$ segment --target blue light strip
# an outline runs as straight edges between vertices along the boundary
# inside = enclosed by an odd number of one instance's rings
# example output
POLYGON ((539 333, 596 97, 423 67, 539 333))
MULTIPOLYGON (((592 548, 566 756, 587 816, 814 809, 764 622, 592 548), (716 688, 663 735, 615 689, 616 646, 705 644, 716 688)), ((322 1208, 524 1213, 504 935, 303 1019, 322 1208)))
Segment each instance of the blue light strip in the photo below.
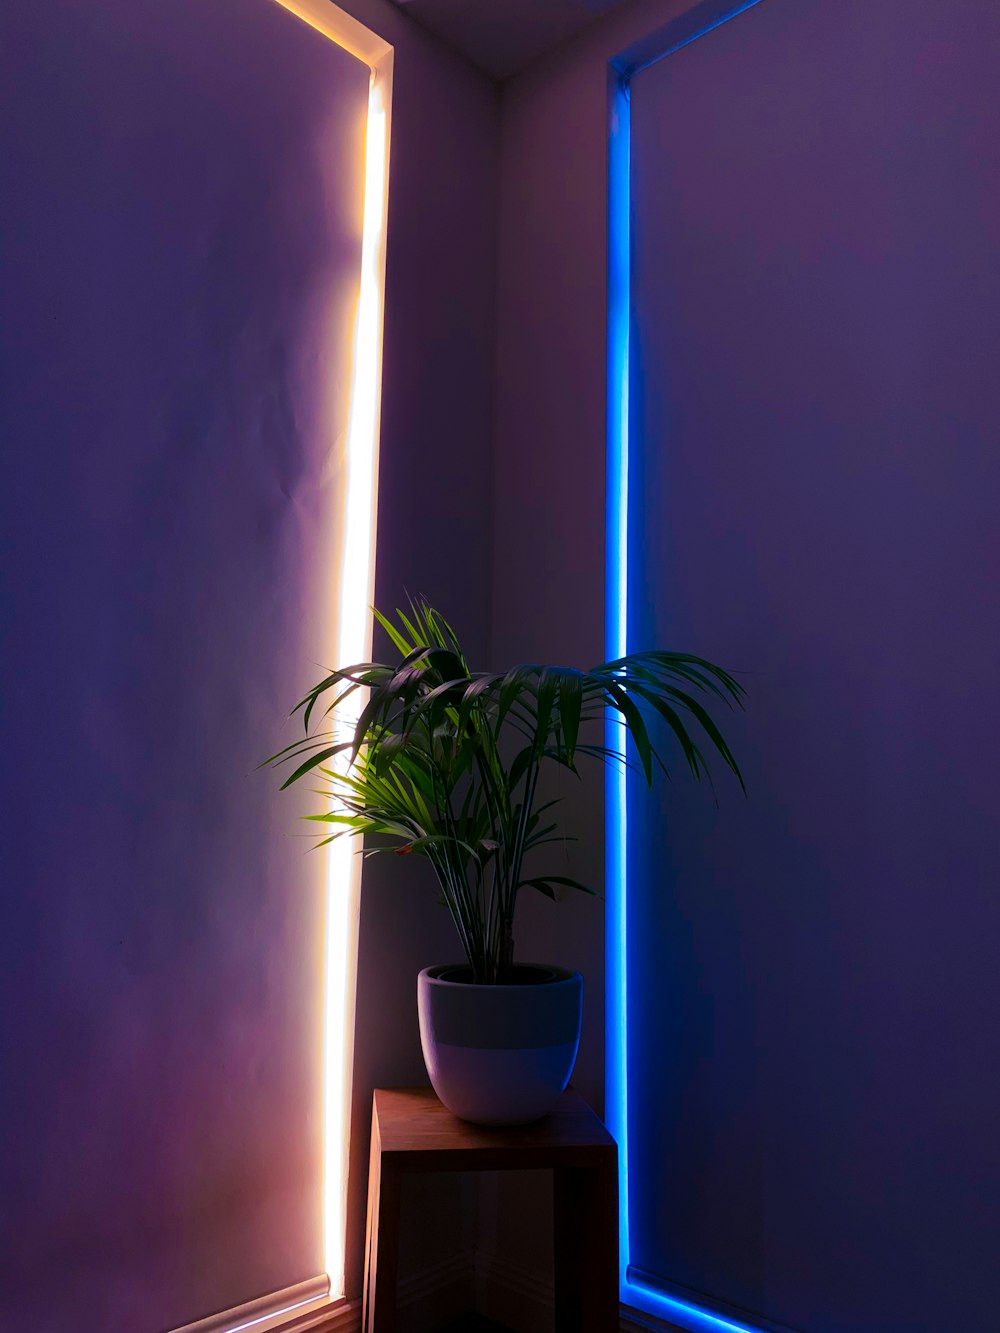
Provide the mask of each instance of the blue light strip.
POLYGON ((628 1305, 645 1313, 670 1320, 672 1324, 695 1333, 759 1333, 746 1324, 738 1323, 671 1296, 656 1288, 626 1276, 622 1283, 621 1300, 628 1305))
MULTIPOLYGON (((707 0, 625 54, 611 69, 609 160, 608 269, 608 308, 606 646, 608 660, 626 654, 629 631, 629 501, 631 285, 631 136, 630 81, 634 74, 755 5, 761 0, 707 0)), ((606 1041, 607 1045, 606 1118, 619 1147, 621 1301, 639 1311, 666 1319, 692 1333, 757 1333, 755 1329, 681 1300, 630 1275, 629 1190, 627 903, 628 856, 627 772, 609 768, 606 792, 606 1041)), ((618 746, 620 730, 610 718, 607 724, 607 744, 618 746)))
MULTIPOLYGON (((629 368, 631 245, 630 210, 630 118, 628 81, 612 72, 611 127, 609 146, 609 252, 607 446, 607 500, 606 647, 608 660, 626 655, 628 634, 629 368)), ((622 1286, 626 1285, 629 1248, 628 1221, 628 1163, 626 915, 627 770, 623 767, 609 767, 607 780, 606 885, 607 909, 606 938, 606 1011, 607 1079, 606 1111, 610 1129, 619 1146, 620 1253, 622 1286)), ((620 743, 620 731, 609 716, 606 743, 613 749, 620 743)))

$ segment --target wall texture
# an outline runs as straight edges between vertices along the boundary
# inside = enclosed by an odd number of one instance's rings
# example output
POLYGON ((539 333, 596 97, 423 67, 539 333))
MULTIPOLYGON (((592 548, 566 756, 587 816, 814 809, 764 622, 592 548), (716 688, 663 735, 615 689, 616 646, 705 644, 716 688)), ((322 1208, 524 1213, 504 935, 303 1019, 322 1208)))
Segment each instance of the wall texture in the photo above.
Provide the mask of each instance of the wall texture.
MULTIPOLYGON (((335 468, 315 444, 344 406, 335 348, 347 328, 359 202, 329 163, 356 148, 360 125, 326 99, 355 86, 350 62, 264 0, 150 6, 47 2, 4 18, 6 271, 3 383, 3 609, 4 847, 3 852, 2 1323, 50 1330, 164 1327, 309 1275, 318 1267, 318 892, 267 775, 246 775, 324 647, 308 606, 335 468)), ((716 1284, 720 1263, 743 1289, 712 1290, 823 1330, 834 1309, 843 1327, 892 1328, 899 1272, 838 1242, 850 1215, 882 1228, 926 1301, 907 1328, 952 1327, 981 1328, 991 1109, 984 1019, 991 1007, 988 795, 990 625, 996 624, 989 348, 996 339, 995 126, 983 6, 964 0, 881 5, 873 36, 851 37, 859 8, 762 0, 834 24, 827 48, 865 78, 851 109, 803 138, 808 117, 781 119, 715 178, 709 172, 738 112, 709 97, 688 148, 704 250, 643 286, 646 385, 706 382, 673 451, 674 397, 648 396, 650 632, 752 667, 757 710, 739 739, 754 788, 747 808, 678 795, 667 809, 669 846, 647 841, 647 866, 670 869, 672 897, 648 899, 670 953, 638 961, 655 1012, 640 1057, 665 1069, 656 1092, 698 1170, 683 1177, 658 1153, 651 1095, 635 1126, 649 1150, 648 1188, 634 1196, 643 1263, 664 1276, 716 1284), (858 1280, 828 1299, 823 1275, 784 1254, 774 1211, 795 1203, 858 1280), (782 208, 768 210, 760 150, 775 137, 819 198, 777 179, 782 208), (845 228, 864 266, 825 271, 821 224, 845 228), (820 321, 795 275, 818 267, 836 318, 820 321), (846 154, 845 124, 877 161, 858 176, 846 154), (743 596, 712 582, 724 555, 736 561, 743 596), (684 1253, 666 1219, 682 1214, 701 1248, 684 1253), (820 395, 785 373, 787 357, 824 379, 820 395), (836 1207, 817 1206, 829 1162, 839 1167, 836 1207), (751 266, 758 285, 736 313, 726 303, 751 266), (796 310, 817 340, 779 341, 796 310), (826 1135, 827 1163, 800 1136, 806 1121, 826 1135), (738 179, 755 219, 729 209, 738 179), (671 1099, 677 1068, 698 1104, 671 1099), (834 736, 821 697, 849 721, 834 736), (711 1226, 732 1193, 731 1226, 711 1226), (853 637, 830 634, 849 612, 853 637)), ((351 0, 346 7, 396 46, 376 600, 392 607, 408 589, 438 599, 492 665, 539 656, 586 664, 603 656, 607 60, 686 7, 660 0, 631 3, 503 90, 502 115, 494 88, 382 0, 351 0)), ((362 905, 349 1287, 358 1290, 371 1087, 423 1080, 413 1001, 417 968, 455 949, 429 881, 372 863, 362 905)), ((589 988, 577 1086, 600 1105, 603 1077, 600 905, 525 903, 520 951, 584 969, 589 988)), ((482 1196, 486 1240, 529 1265, 546 1252, 545 1191, 527 1208, 524 1180, 482 1196)), ((410 1197, 409 1265, 440 1259, 467 1236, 467 1195, 410 1197)), ((565 793, 584 836, 572 862, 585 879, 602 868, 603 786, 565 793)), ((771 71, 810 82, 786 48, 757 53, 743 88, 770 109, 771 71)), ((647 228, 690 222, 665 170, 644 204, 647 228)), ((672 145, 677 108, 652 98, 650 162, 672 145)))
MULTIPOLYGON (((699 66, 699 44, 639 76, 635 88, 636 311, 646 477, 637 553, 646 583, 638 635, 704 652, 748 672, 754 707, 736 737, 752 786, 747 805, 724 786, 720 807, 679 783, 650 812, 638 852, 635 981, 633 1260, 654 1273, 806 1329, 992 1327, 989 1244, 997 1228, 996 1075, 983 1059, 984 1015, 996 1015, 995 914, 995 710, 986 703, 997 644, 996 409, 989 349, 996 341, 997 105, 987 59, 996 19, 974 3, 842 5, 766 0, 716 35, 733 59, 699 66)), ((602 650, 607 60, 678 14, 680 5, 630 6, 504 89, 498 303, 494 641, 500 651, 597 658, 602 650)), ((560 961, 588 962, 594 947, 583 926, 560 961)), ((592 1029, 582 1068, 597 1063, 592 1029)))
POLYGON ((1000 418, 991 351, 1000 341, 1000 94, 987 53, 1000 39, 1000 14, 938 0, 882 5, 766 0, 632 80, 636 433, 641 458, 636 550, 645 578, 635 635, 687 644, 745 672, 752 706, 736 732, 751 795, 745 803, 722 785, 719 810, 683 785, 652 805, 634 846, 633 1064, 648 1071, 632 1087, 634 1264, 808 1333, 841 1329, 988 1331, 997 1324, 991 1255, 1000 1220, 999 1078, 982 1064, 978 1016, 999 1012, 1000 980, 995 962, 998 712, 988 703, 1000 639, 1000 537, 994 503, 1000 484, 1000 418))
MULTIPOLYGON (((492 392, 499 97, 495 86, 399 13, 393 4, 351 0, 349 10, 395 45, 394 104, 390 178, 376 600, 380 608, 394 608, 409 594, 424 594, 448 613, 476 658, 486 656, 489 635, 492 510, 492 392)), ((348 1266, 348 1291, 361 1291, 371 1098, 373 1087, 426 1083, 416 1017, 416 975, 423 966, 455 957, 454 931, 427 867, 387 859, 368 862, 362 894, 348 1266)), ((468 1244, 467 1199, 439 1180, 404 1196, 414 1222, 403 1230, 402 1272, 451 1256, 468 1244), (425 1222, 434 1200, 434 1227, 425 1222)))
MULTIPOLYGON (((492 596, 492 657, 498 666, 521 660, 550 660, 590 666, 605 658, 605 526, 608 62, 620 51, 688 6, 660 2, 627 4, 502 89, 495 379, 494 520, 492 596)), ((589 983, 576 1085, 598 1106, 603 1102, 603 927, 599 902, 572 898, 556 906, 544 900, 524 904, 523 946, 537 956, 581 968, 589 983)), ((603 877, 604 783, 599 771, 579 788, 572 784, 562 793, 583 836, 572 859, 583 880, 603 877)))
POLYGON ((0 1321, 12 1327, 140 1329, 174 1325, 313 1275, 322 1268, 315 1177, 320 1159, 317 1063, 322 867, 304 861, 255 765, 273 746, 286 703, 327 648, 325 571, 335 567, 339 454, 351 378, 351 328, 358 275, 367 68, 266 1, 150 7, 105 0, 93 7, 45 2, 7 17, 4 32, 6 268, 2 410, 4 417, 4 890, 3 1272, 0 1321))
MULTIPOLYGON (((4 828, 0 985, 3 989, 0 1324, 50 1330, 167 1328, 319 1272, 319 1028, 322 869, 292 836, 294 807, 254 765, 281 738, 284 713, 327 654, 340 433, 344 419, 360 238, 360 186, 367 70, 268 0, 140 6, 112 0, 86 6, 50 0, 3 18, 5 269, 2 407, 6 482, 2 492, 4 828)), ((481 645, 487 636, 488 537, 495 90, 386 4, 351 6, 396 46, 396 111, 390 201, 378 597, 392 602, 408 582, 447 602, 481 645), (437 514, 412 499, 432 468, 450 479, 437 514), (457 513, 464 558, 426 534, 457 513)), ((371 1042, 359 1042, 357 1142, 366 1141, 371 1081, 402 1082, 415 1073, 415 1025, 392 1044, 399 1012, 411 1012, 417 966, 448 948, 418 892, 373 877, 363 937, 360 1013, 371 1042), (371 936, 384 910, 399 930, 371 936)))

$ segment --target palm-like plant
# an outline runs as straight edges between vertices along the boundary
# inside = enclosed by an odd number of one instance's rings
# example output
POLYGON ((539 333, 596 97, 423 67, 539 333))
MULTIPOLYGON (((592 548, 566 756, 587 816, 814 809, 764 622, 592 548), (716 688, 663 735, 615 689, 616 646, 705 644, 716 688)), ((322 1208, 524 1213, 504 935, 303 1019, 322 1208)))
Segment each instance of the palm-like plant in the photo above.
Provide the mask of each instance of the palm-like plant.
POLYGON ((586 671, 527 663, 503 673, 472 672, 456 634, 440 613, 421 599, 391 620, 377 611, 375 616, 402 658, 397 664, 367 662, 331 671, 292 710, 303 715, 305 735, 265 762, 274 765, 296 764, 281 788, 318 775, 329 809, 306 817, 329 827, 317 847, 343 836, 365 835, 367 855, 387 851, 424 856, 432 864, 476 982, 493 984, 512 974, 515 910, 520 889, 529 887, 554 898, 557 886, 594 892, 565 874, 531 873, 526 864, 540 848, 562 839, 548 816, 556 801, 536 804, 539 776, 547 763, 576 773, 579 757, 636 767, 651 785, 655 766, 667 769, 647 724, 655 719, 678 744, 693 778, 708 774, 704 756, 691 727, 744 785, 736 760, 698 694, 741 707, 745 689, 728 673, 698 656, 660 651, 634 653, 586 671), (601 722, 610 712, 621 725, 621 746, 594 741, 590 724, 601 722), (360 691, 368 695, 347 726, 341 720, 346 702, 360 691), (322 730, 309 731, 314 715, 323 719, 322 730))

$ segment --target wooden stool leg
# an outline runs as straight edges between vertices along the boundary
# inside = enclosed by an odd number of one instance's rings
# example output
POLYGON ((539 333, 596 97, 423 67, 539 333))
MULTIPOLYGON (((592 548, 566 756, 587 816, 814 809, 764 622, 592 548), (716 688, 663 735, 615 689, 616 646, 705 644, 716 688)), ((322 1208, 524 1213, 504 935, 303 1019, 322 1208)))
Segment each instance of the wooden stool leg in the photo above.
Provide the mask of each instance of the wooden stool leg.
POLYGON ((399 1212, 399 1176, 394 1164, 383 1160, 376 1132, 373 1125, 368 1195, 363 1323, 364 1333, 395 1333, 398 1265, 399 1212))
POLYGON ((583 1168, 562 1168, 554 1170, 554 1190, 556 1333, 616 1333, 619 1327, 618 1218, 618 1187, 616 1154, 609 1150, 595 1166, 583 1168))

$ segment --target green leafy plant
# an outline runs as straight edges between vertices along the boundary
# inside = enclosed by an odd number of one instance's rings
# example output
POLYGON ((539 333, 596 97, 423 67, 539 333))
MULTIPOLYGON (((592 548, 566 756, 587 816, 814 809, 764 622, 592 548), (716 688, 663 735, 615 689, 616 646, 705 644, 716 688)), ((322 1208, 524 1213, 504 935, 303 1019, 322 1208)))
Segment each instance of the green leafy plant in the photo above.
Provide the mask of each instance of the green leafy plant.
POLYGON ((520 890, 530 888, 554 898, 559 887, 594 892, 571 877, 534 869, 537 854, 561 837, 552 811, 557 801, 535 802, 543 767, 556 765, 577 775, 580 758, 634 766, 651 786, 655 768, 668 769, 651 733, 654 728, 672 738, 695 780, 708 773, 702 746, 707 744, 743 786, 741 771, 705 702, 742 706, 745 689, 725 670, 691 654, 656 651, 634 653, 583 672, 569 667, 524 664, 503 673, 472 672, 455 631, 438 611, 421 599, 391 618, 374 613, 401 657, 396 664, 366 662, 331 671, 292 710, 303 717, 305 735, 264 762, 294 766, 281 788, 318 776, 328 809, 306 817, 324 826, 317 847, 343 836, 364 835, 366 855, 389 851, 422 856, 432 864, 476 982, 497 984, 513 974, 515 911, 520 890), (605 744, 600 726, 610 714, 620 725, 621 745, 605 744), (347 726, 338 720, 354 695, 353 719, 347 726))

